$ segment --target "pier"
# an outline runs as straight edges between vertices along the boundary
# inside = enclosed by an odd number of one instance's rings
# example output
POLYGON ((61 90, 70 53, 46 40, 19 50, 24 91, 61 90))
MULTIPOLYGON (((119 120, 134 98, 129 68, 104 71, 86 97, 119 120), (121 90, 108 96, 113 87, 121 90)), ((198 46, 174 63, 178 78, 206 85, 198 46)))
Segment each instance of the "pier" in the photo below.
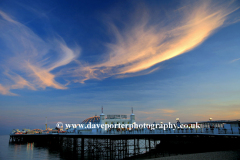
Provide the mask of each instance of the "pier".
POLYGON ((160 157, 182 154, 193 153, 197 153, 211 151, 230 150, 234 150, 240 142, 240 134, 231 129, 232 130, 223 130, 223 132, 217 128, 203 128, 200 130, 187 129, 171 130, 148 130, 128 131, 120 133, 115 131, 106 133, 67 133, 45 134, 36 134, 10 135, 9 143, 21 143, 32 142, 46 146, 51 146, 52 148, 56 148, 67 153, 67 155, 75 158, 84 159, 132 159, 160 157))

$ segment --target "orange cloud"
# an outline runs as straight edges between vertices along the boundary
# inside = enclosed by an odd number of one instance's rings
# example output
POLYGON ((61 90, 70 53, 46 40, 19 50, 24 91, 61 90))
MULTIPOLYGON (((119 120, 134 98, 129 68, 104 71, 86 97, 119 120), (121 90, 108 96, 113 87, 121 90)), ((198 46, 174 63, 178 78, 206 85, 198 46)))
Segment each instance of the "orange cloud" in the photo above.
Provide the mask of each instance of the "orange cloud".
POLYGON ((138 113, 143 114, 157 114, 155 113, 159 114, 163 114, 161 113, 166 114, 171 114, 177 112, 177 110, 167 109, 157 109, 153 111, 146 111, 148 112, 144 111, 137 111, 138 113))
POLYGON ((47 70, 42 69, 37 67, 30 64, 28 64, 28 66, 33 72, 35 77, 37 77, 38 84, 40 87, 45 89, 47 87, 52 87, 58 89, 66 89, 66 87, 58 83, 54 80, 55 76, 47 71, 47 70))
POLYGON ((73 74, 78 74, 80 78, 86 76, 82 79, 78 81, 83 82, 92 78, 101 79, 111 76, 118 75, 119 78, 124 77, 124 74, 135 73, 145 70, 159 63, 180 55, 197 47, 217 29, 223 25, 229 14, 239 8, 234 6, 229 2, 218 4, 214 1, 214 4, 209 1, 194 1, 193 5, 185 6, 184 11, 183 9, 177 10, 172 18, 167 20, 171 22, 166 25, 163 22, 157 24, 151 25, 148 24, 153 20, 158 22, 162 19, 157 18, 145 9, 142 14, 137 14, 138 17, 133 17, 132 23, 126 23, 125 29, 120 29, 112 23, 109 24, 116 38, 115 43, 106 44, 109 49, 109 53, 105 55, 106 57, 104 62, 98 64, 82 66, 74 71, 73 74), (144 18, 139 20, 139 16, 144 18), (138 18, 138 21, 133 21, 138 18))
POLYGON ((53 74, 52 71, 57 68, 68 64, 72 62, 80 53, 80 47, 77 46, 73 49, 69 48, 61 37, 57 35, 53 38, 47 42, 34 33, 30 28, 23 24, 14 20, 4 12, 0 11, 0 15, 2 18, 0 21, 3 22, 1 26, 1 30, 6 30, 9 32, 2 32, 1 38, 5 38, 5 43, 9 46, 14 46, 9 49, 9 51, 12 55, 7 59, 5 69, 5 75, 10 79, 16 83, 9 85, 9 82, 5 83, 8 85, 1 86, 1 90, 0 94, 9 95, 15 95, 8 91, 14 89, 19 89, 27 87, 32 90, 37 90, 37 88, 41 88, 52 87, 58 89, 66 89, 65 85, 61 85, 61 84, 55 81, 56 75, 53 74), (50 56, 48 53, 54 52, 57 56, 53 60, 49 60, 50 56), (26 77, 22 77, 14 72, 19 72, 26 77), (8 73, 10 70, 11 74, 8 73))
POLYGON ((7 75, 9 78, 15 82, 15 84, 11 85, 10 88, 13 89, 18 89, 26 87, 32 90, 36 90, 36 88, 32 85, 34 84, 32 84, 19 75, 17 74, 10 74, 7 72, 4 74, 7 75))
POLYGON ((0 84, 0 94, 4 95, 8 95, 15 96, 18 94, 11 93, 8 88, 4 87, 0 84))
MULTIPOLYGON (((175 10, 163 19, 164 17, 154 14, 146 9, 142 8, 129 21, 124 22, 120 30, 113 22, 108 22, 115 40, 107 44, 108 52, 104 54, 104 61, 100 61, 94 64, 89 64, 76 60, 80 53, 80 46, 73 49, 68 47, 63 39, 57 35, 47 42, 37 35, 29 28, 25 25, 18 22, 0 10, 1 29, 9 32, 1 32, 1 37, 6 45, 15 47, 9 47, 9 51, 12 55, 5 64, 6 64, 9 70, 20 71, 24 77, 19 76, 9 77, 16 83, 8 86, 1 86, 0 94, 10 95, 14 95, 8 90, 22 88, 26 87, 33 90, 40 88, 52 87, 58 89, 66 89, 67 87, 59 83, 55 80, 58 75, 69 75, 77 78, 73 81, 83 83, 89 79, 103 79, 112 76, 120 78, 149 74, 161 67, 153 67, 157 64, 175 57, 193 49, 199 45, 214 32, 222 26, 228 18, 228 15, 239 8, 234 2, 228 2, 220 3, 208 1, 193 1, 182 8, 175 10), (52 72, 57 68, 64 66, 73 61, 77 62, 79 66, 56 73, 52 72), (57 56, 51 59, 49 52, 56 54, 57 56)), ((171 114, 171 111, 162 110, 167 115, 171 114)))
POLYGON ((162 113, 172 113, 177 112, 177 110, 165 109, 156 109, 158 110, 162 113))

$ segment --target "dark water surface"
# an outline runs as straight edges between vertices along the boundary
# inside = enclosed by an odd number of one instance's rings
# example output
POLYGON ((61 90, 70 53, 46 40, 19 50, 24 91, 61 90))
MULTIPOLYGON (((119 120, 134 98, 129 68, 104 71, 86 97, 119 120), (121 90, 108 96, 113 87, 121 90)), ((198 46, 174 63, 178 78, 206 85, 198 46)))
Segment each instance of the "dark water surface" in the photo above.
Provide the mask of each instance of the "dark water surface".
POLYGON ((9 135, 0 135, 0 160, 23 160, 33 159, 34 160, 58 160, 62 159, 57 151, 51 151, 47 148, 42 147, 38 147, 33 143, 17 144, 9 143, 9 135))
MULTIPOLYGON (((14 159, 26 160, 30 159, 37 160, 57 160, 72 159, 76 159, 59 151, 53 149, 47 146, 43 147, 33 143, 24 143, 20 144, 14 143, 9 143, 9 135, 0 135, 0 160, 16 160, 14 159)), ((180 159, 178 160, 187 159, 191 159, 222 160, 240 160, 240 149, 233 151, 223 151, 211 152, 192 154, 184 155, 180 155, 170 156, 170 158, 167 154, 166 157, 157 158, 155 159, 171 160, 171 159, 175 160, 180 159)), ((145 158, 143 157, 141 158, 148 159, 147 157, 145 158)))

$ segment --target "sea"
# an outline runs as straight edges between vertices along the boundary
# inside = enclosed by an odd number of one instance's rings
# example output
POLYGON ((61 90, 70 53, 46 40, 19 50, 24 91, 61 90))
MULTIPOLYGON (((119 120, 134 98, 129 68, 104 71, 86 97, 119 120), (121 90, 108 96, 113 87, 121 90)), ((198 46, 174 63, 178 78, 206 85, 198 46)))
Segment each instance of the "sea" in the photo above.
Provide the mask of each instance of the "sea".
MULTIPOLYGON (((55 150, 46 146, 38 146, 37 144, 31 143, 9 143, 9 135, 0 135, 0 160, 53 160, 60 160, 75 159, 71 157, 69 157, 65 154, 61 153, 59 150, 55 150)), ((160 157, 146 158, 142 157, 141 159, 167 160, 203 160, 201 159, 208 160, 240 160, 240 151, 238 148, 237 150, 225 151, 206 152, 204 153, 197 153, 181 155, 165 155, 164 157, 160 157)), ((74 158, 77 159, 79 158, 74 158)))

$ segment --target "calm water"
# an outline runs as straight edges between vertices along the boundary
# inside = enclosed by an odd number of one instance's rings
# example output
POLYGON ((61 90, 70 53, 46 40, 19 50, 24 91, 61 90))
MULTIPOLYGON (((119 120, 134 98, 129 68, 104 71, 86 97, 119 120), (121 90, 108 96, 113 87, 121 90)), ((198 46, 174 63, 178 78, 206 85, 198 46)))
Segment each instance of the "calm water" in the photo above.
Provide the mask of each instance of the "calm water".
MULTIPOLYGON (((33 143, 21 144, 9 144, 9 135, 0 135, 0 160, 11 160, 18 159, 16 160, 22 159, 29 160, 27 159, 40 160, 52 160, 69 159, 69 157, 61 153, 60 152, 47 147, 43 147, 37 146, 38 145, 33 143)), ((226 151, 212 152, 184 155, 173 156, 169 157, 163 157, 158 159, 164 159, 168 160, 175 159, 204 159, 209 160, 207 159, 216 160, 236 160, 240 159, 240 150, 236 150, 238 151, 226 151)))
POLYGON ((59 160, 64 158, 61 158, 59 153, 55 151, 49 151, 49 149, 48 148, 38 147, 33 144, 35 143, 21 144, 9 144, 9 135, 0 135, 0 160, 21 160, 26 159, 26 160, 30 159, 39 160, 59 160))

